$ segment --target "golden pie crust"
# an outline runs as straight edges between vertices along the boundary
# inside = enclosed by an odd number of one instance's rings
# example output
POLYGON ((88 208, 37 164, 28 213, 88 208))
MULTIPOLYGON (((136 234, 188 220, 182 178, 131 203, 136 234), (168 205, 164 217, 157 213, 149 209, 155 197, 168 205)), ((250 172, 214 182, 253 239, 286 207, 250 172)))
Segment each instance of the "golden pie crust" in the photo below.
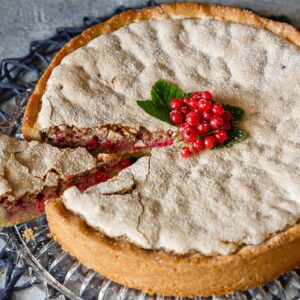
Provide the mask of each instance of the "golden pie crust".
POLYGON ((111 239, 97 230, 90 227, 79 217, 66 208, 61 199, 52 199, 46 202, 46 213, 52 235, 61 244, 63 249, 75 257, 86 266, 102 274, 111 280, 129 287, 139 289, 152 294, 171 296, 193 297, 199 295, 207 296, 228 294, 238 290, 245 290, 249 288, 258 286, 269 280, 276 279, 279 275, 292 269, 300 263, 300 225, 298 224, 287 230, 276 235, 267 241, 257 246, 245 246, 235 253, 230 255, 209 257, 198 254, 190 255, 176 255, 162 251, 143 250, 122 239, 111 239))
POLYGON ((104 22, 98 24, 88 29, 78 36, 74 38, 62 48, 54 58, 39 80, 31 97, 26 107, 23 121, 22 130, 24 137, 28 140, 41 140, 42 138, 37 123, 38 115, 41 108, 41 99, 45 89, 48 80, 54 68, 59 65, 63 58, 77 49, 85 45, 93 39, 100 35, 113 32, 123 26, 139 21, 156 19, 157 20, 175 18, 181 17, 186 18, 198 18, 209 17, 220 20, 255 26, 269 31, 276 35, 286 39, 300 48, 300 34, 298 30, 290 25, 270 20, 259 16, 249 11, 243 10, 238 8, 195 3, 175 3, 173 4, 163 4, 159 6, 149 8, 145 8, 137 11, 130 10, 119 14, 104 22))
MULTIPOLYGON (((198 254, 188 255, 176 255, 162 251, 144 250, 122 239, 111 239, 95 229, 88 226, 81 218, 65 208, 60 199, 51 199, 46 204, 46 212, 51 232, 56 240, 61 244, 64 250, 75 256, 86 266, 121 284, 142 290, 152 294, 160 294, 172 296, 221 295, 258 286, 265 282, 276 278, 281 274, 292 269, 300 263, 300 225, 296 225, 282 232, 275 235, 267 241, 259 245, 241 247, 239 251, 230 255, 209 257, 198 254)), ((281 37, 300 47, 300 33, 292 26, 260 17, 253 13, 238 8, 192 3, 175 3, 134 11, 128 11, 115 16, 109 20, 92 27, 73 39, 61 49, 40 79, 27 105, 22 130, 25 138, 39 140, 41 136, 37 124, 37 119, 41 104, 41 99, 48 79, 52 71, 66 55, 85 45, 99 35, 112 32, 125 25, 143 20, 158 19, 165 19, 179 17, 195 18, 210 17, 220 20, 228 21, 260 27, 281 37)))

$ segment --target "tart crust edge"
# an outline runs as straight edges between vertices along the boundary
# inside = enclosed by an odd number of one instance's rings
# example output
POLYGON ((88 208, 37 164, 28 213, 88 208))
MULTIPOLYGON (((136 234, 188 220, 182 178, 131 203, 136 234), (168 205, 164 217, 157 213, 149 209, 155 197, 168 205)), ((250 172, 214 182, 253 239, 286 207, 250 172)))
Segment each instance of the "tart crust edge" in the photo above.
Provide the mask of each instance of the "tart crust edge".
POLYGON ((166 19, 180 17, 196 18, 211 17, 220 20, 229 21, 247 25, 257 26, 289 41, 300 48, 300 32, 291 25, 275 21, 259 16, 252 12, 235 7, 208 4, 194 3, 175 3, 171 4, 163 4, 158 6, 145 8, 138 10, 130 10, 114 16, 108 20, 95 25, 89 28, 68 42, 56 55, 39 80, 27 104, 24 115, 22 127, 23 134, 26 140, 36 140, 40 141, 42 138, 37 123, 38 116, 41 106, 41 99, 47 84, 47 82, 54 68, 59 65, 63 58, 77 49, 85 45, 93 39, 103 34, 110 33, 126 25, 140 21, 154 19, 166 19))
POLYGON ((260 245, 243 247, 236 253, 222 256, 208 257, 199 254, 187 255, 176 255, 167 252, 155 250, 144 250, 123 239, 111 239, 97 230, 88 226, 85 221, 66 208, 61 199, 52 199, 46 202, 46 213, 51 232, 55 240, 61 244, 63 249, 75 257, 86 266, 114 281, 126 286, 144 291, 150 294, 157 294, 169 296, 192 297, 199 295, 207 296, 228 294, 238 290, 244 290, 261 285, 267 281, 275 279, 283 273, 291 270, 300 263, 300 223, 276 235, 260 245))

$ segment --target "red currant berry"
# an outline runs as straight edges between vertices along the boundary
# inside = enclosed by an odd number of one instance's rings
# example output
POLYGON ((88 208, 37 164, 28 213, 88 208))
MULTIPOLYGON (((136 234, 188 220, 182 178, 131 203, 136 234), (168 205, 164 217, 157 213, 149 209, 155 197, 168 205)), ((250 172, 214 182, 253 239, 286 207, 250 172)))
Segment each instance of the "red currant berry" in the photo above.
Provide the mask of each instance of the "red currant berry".
POLYGON ((196 126, 199 121, 200 118, 199 115, 198 115, 192 111, 193 112, 191 112, 187 114, 185 120, 187 121, 185 122, 192 126, 196 126))
POLYGON ((179 133, 182 137, 184 133, 187 128, 191 128, 190 127, 187 123, 183 123, 179 125, 179 133))
POLYGON ((222 128, 222 127, 224 124, 224 119, 223 121, 222 117, 218 116, 213 116, 210 120, 210 124, 211 128, 215 130, 215 129, 222 128))
POLYGON ((221 129, 218 129, 215 133, 214 135, 217 140, 218 143, 221 144, 222 144, 228 140, 228 135, 226 131, 221 129))
POLYGON ((62 132, 60 131, 59 131, 55 132, 54 136, 55 134, 55 139, 59 141, 60 140, 63 138, 62 132))
POLYGON ((197 115, 197 117, 198 115, 200 120, 201 116, 201 111, 197 108, 193 110, 193 113, 197 115))
POLYGON ((212 100, 213 96, 209 91, 203 91, 202 93, 202 97, 209 100, 212 100))
POLYGON ((231 113, 227 111, 224 111, 223 115, 222 113, 222 119, 223 117, 224 121, 230 121, 232 118, 231 113))
POLYGON ((180 155, 184 158, 187 158, 191 156, 191 151, 188 147, 184 146, 180 151, 180 155))
POLYGON ((188 142, 190 143, 194 142, 197 138, 197 133, 195 129, 190 127, 187 127, 183 133, 183 139, 188 142))
POLYGON ((205 137, 204 141, 204 145, 206 149, 213 149, 216 145, 216 138, 213 136, 208 136, 206 137, 205 137))
POLYGON ((128 167, 132 164, 131 163, 129 159, 125 159, 121 161, 120 161, 118 165, 123 169, 128 167))
POLYGON ((93 138, 89 140, 86 144, 86 148, 89 150, 93 150, 97 148, 99 146, 99 142, 98 137, 94 136, 93 138))
POLYGON ((212 104, 210 100, 204 99, 202 97, 198 103, 198 107, 202 112, 211 110, 212 106, 212 104))
POLYGON ((170 119, 172 123, 177 125, 182 123, 184 118, 184 114, 183 116, 182 112, 175 110, 174 110, 170 112, 170 119))
POLYGON ((201 135, 205 135, 205 134, 209 133, 210 129, 210 127, 209 123, 205 121, 201 121, 197 126, 196 128, 197 132, 201 135))
POLYGON ((204 111, 202 115, 202 118, 205 120, 209 121, 213 115, 212 113, 208 111, 204 111))
MULTIPOLYGON (((94 182, 97 184, 101 182, 103 182, 107 180, 108 178, 108 177, 107 173, 103 172, 105 171, 97 170, 94 175, 94 182)), ((129 164, 130 166, 130 163, 129 164)))
POLYGON ((202 96, 201 92, 195 92, 192 94, 192 98, 198 101, 202 98, 202 96))
POLYGON ((227 131, 229 131, 231 129, 231 125, 229 121, 225 121, 223 127, 222 125, 222 129, 223 129, 227 131))
POLYGON ((191 98, 188 103, 188 106, 192 109, 196 109, 198 106, 198 101, 192 98, 191 98))
POLYGON ((204 146, 203 142, 201 141, 203 140, 195 140, 197 141, 193 142, 192 147, 192 149, 194 153, 198 153, 203 150, 204 146))
POLYGON ((217 103, 212 106, 212 110, 213 114, 218 115, 222 115, 224 113, 224 109, 222 105, 218 103, 217 103))
POLYGON ((188 104, 191 98, 187 97, 184 97, 182 100, 185 105, 189 105, 188 104))
POLYGON ((189 113, 190 111, 190 109, 188 107, 184 106, 181 108, 181 112, 185 115, 189 113))
POLYGON ((170 109, 173 110, 180 110, 182 107, 183 106, 183 102, 179 99, 177 98, 175 98, 171 100, 170 105, 170 109))

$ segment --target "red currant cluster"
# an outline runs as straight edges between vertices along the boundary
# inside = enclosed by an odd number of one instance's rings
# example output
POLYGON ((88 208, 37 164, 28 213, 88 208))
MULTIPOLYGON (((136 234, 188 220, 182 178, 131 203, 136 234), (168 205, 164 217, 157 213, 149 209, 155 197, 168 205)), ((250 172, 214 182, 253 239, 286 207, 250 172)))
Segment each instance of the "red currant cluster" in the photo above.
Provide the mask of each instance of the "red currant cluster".
POLYGON ((170 103, 170 110, 171 108, 170 117, 171 123, 178 126, 181 139, 187 143, 191 144, 191 147, 185 146, 181 148, 180 153, 182 157, 187 158, 193 153, 198 153, 204 149, 212 149, 218 145, 223 144, 228 140, 228 132, 231 127, 231 114, 223 108, 222 104, 216 103, 212 103, 212 94, 208 91, 201 92, 194 92, 191 97, 186 97, 181 100, 177 98, 172 99, 170 103))

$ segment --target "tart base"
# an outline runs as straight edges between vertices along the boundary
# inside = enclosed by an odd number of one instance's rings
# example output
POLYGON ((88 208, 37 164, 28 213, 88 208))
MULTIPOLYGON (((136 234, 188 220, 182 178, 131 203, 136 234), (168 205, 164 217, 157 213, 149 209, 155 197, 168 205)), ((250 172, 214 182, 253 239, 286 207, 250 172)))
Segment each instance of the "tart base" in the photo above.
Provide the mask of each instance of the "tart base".
POLYGON ((46 213, 52 235, 61 244, 63 249, 75 257, 86 266, 102 274, 113 281, 126 286, 144 291, 150 294, 157 294, 171 296, 193 297, 199 295, 207 296, 228 294, 238 290, 244 290, 261 285, 267 281, 275 279, 283 273, 289 271, 300 264, 300 225, 298 224, 276 235, 264 243, 256 246, 243 246, 236 254, 222 256, 208 257, 199 254, 181 255, 176 255, 162 251, 144 250, 123 239, 111 239, 99 231, 88 226, 81 218, 65 208, 61 199, 51 199, 46 202, 46 213))

